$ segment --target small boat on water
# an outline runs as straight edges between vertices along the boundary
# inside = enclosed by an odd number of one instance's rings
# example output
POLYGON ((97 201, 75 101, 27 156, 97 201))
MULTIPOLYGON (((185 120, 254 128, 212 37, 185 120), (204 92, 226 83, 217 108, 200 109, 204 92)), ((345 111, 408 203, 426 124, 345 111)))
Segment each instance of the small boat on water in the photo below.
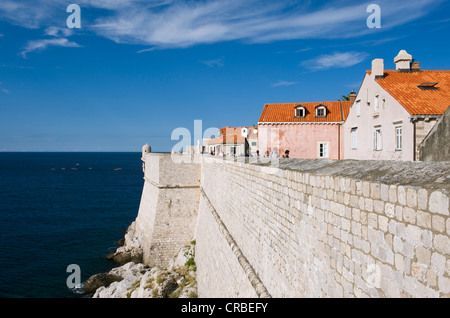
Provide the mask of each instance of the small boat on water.
POLYGON ((121 168, 118 168, 114 169, 114 171, 118 171, 123 169, 121 168))

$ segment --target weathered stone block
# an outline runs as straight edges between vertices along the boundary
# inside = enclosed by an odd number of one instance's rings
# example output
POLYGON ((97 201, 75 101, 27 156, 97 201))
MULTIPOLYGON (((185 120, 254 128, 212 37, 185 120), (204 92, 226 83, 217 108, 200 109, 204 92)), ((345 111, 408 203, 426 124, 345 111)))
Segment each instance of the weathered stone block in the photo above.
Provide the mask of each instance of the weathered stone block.
POLYGON ((441 275, 438 279, 438 283, 439 291, 443 294, 449 294, 450 292, 450 279, 446 277, 442 276, 441 275))
POLYGON ((378 227, 381 231, 386 232, 388 231, 388 225, 389 219, 387 217, 380 215, 378 215, 378 227))
POLYGON ((385 215, 390 218, 393 218, 395 215, 395 208, 394 204, 390 203, 386 203, 385 206, 385 215))
POLYGON ((434 236, 433 245, 434 248, 438 251, 444 254, 449 255, 450 255, 450 239, 448 236, 440 235, 442 234, 438 234, 434 236))
POLYGON ((371 183, 371 198, 375 200, 379 200, 381 197, 381 185, 378 183, 371 183))
POLYGON ((433 215, 432 218, 432 229, 438 232, 444 232, 446 226, 444 217, 443 217, 439 215, 433 215))
POLYGON ((402 205, 406 205, 406 190, 404 186, 399 186, 398 189, 398 202, 402 205))
POLYGON ((362 187, 362 193, 364 197, 370 197, 370 182, 364 181, 362 187))
POLYGON ((395 268, 400 271, 403 272, 404 268, 404 259, 403 255, 396 253, 394 259, 395 264, 395 268))
POLYGON ((431 269, 428 269, 427 274, 426 281, 427 279, 427 284, 431 287, 435 287, 437 284, 437 277, 435 271, 431 269))
POLYGON ((403 210, 403 219, 407 222, 413 224, 417 223, 416 222, 416 211, 408 207, 404 207, 403 210))
POLYGON ((417 206, 417 192, 415 189, 409 188, 407 190, 407 203, 408 207, 412 208, 416 208, 417 206))
POLYGON ((449 197, 441 192, 439 191, 435 191, 430 195, 429 204, 429 210, 432 212, 448 216, 449 214, 449 197))
POLYGON ((380 190, 381 200, 387 202, 389 201, 389 186, 385 184, 381 184, 380 190))
POLYGON ((397 187, 394 185, 390 185, 389 188, 389 202, 394 203, 394 204, 397 203, 397 187))
POLYGON ((416 253, 417 261, 422 264, 429 266, 431 265, 431 251, 425 247, 419 246, 416 249, 416 253))
POLYGON ((404 220, 403 219, 403 207, 398 205, 395 208, 395 218, 400 221, 404 220))
POLYGON ((373 200, 370 198, 366 198, 365 200, 364 209, 368 212, 372 212, 373 210, 373 200))
POLYGON ((371 227, 376 228, 378 227, 377 214, 373 213, 368 213, 368 225, 371 227))
POLYGON ((417 197, 418 203, 418 205, 419 209, 424 210, 426 210, 428 206, 428 193, 426 189, 419 189, 417 193, 418 195, 418 199, 417 197))
POLYGON ((444 275, 444 274, 446 271, 446 257, 443 255, 437 252, 434 252, 431 257, 431 267, 437 274, 438 275, 444 275))
POLYGON ((431 215, 430 213, 418 210, 417 213, 417 225, 428 229, 431 229, 431 215))
POLYGON ((374 200, 373 203, 373 208, 376 213, 380 213, 380 214, 384 212, 384 207, 385 203, 383 201, 379 200, 374 200))

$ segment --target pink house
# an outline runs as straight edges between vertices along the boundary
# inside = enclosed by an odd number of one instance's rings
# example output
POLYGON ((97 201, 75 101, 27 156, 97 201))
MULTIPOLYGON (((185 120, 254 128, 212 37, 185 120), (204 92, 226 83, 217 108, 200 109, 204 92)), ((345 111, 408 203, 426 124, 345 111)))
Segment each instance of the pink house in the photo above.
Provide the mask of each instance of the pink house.
POLYGON ((259 132, 258 135, 258 145, 260 153, 264 155, 273 151, 277 152, 281 156, 284 154, 285 150, 289 150, 289 157, 293 158, 314 159, 318 158, 329 159, 343 159, 343 124, 349 112, 352 100, 357 94, 351 94, 351 101, 314 102, 300 103, 266 104, 264 107, 258 123, 259 132))

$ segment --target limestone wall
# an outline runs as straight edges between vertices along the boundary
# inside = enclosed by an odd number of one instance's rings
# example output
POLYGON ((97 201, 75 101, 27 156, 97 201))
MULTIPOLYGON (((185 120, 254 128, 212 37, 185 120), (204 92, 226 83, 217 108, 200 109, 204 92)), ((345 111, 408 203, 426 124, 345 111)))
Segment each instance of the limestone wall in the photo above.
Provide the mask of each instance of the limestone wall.
POLYGON ((419 160, 424 161, 450 161, 450 106, 444 114, 438 121, 429 133, 423 140, 419 147, 419 160))
POLYGON ((144 185, 136 224, 136 228, 143 251, 143 260, 145 264, 152 266, 167 266, 170 259, 177 254, 178 250, 192 240, 196 224, 199 200, 200 168, 200 163, 177 163, 173 161, 170 154, 156 154, 150 153, 144 158, 145 170, 144 185))
POLYGON ((449 216, 450 166, 446 163, 428 163, 376 161, 281 160, 279 168, 261 165, 222 161, 216 158, 204 157, 201 170, 201 184, 202 190, 196 234, 197 243, 196 254, 199 297, 249 297, 269 295, 275 297, 436 297, 450 296, 450 220, 449 216))

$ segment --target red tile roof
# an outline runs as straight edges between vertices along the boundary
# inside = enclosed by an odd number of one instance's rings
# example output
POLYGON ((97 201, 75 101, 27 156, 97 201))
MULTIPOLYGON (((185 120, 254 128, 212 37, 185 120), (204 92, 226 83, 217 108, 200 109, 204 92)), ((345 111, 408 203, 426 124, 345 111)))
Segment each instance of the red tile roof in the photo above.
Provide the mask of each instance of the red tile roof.
MULTIPOLYGON (((376 81, 381 86, 393 97, 412 115, 442 115, 450 105, 450 70, 424 70, 413 72, 401 72, 394 70, 384 70, 384 78, 377 78, 376 81), (419 88, 418 86, 424 83, 437 83, 436 86, 419 88)), ((370 70, 366 73, 371 74, 370 70)))
POLYGON ((259 128, 255 127, 231 127, 227 126, 220 129, 220 134, 222 135, 226 134, 230 135, 237 135, 241 136, 242 135, 241 133, 243 128, 246 128, 248 132, 250 132, 249 136, 248 134, 248 138, 250 138, 257 137, 257 133, 254 132, 259 128))
POLYGON ((343 122, 347 118, 350 108, 350 101, 332 101, 330 102, 318 102, 296 103, 265 104, 262 113, 259 120, 259 123, 299 123, 303 122, 308 123, 320 123, 343 122), (327 116, 324 118, 319 118, 315 116, 315 108, 320 105, 324 105, 327 109, 327 116), (295 110, 298 106, 302 106, 306 108, 306 114, 304 118, 295 118, 295 110))
POLYGON ((249 134, 247 138, 257 138, 257 127, 225 127, 220 129, 220 136, 209 143, 209 145, 218 144, 238 144, 245 143, 245 137, 242 136, 242 129, 245 128, 248 130, 249 134))

